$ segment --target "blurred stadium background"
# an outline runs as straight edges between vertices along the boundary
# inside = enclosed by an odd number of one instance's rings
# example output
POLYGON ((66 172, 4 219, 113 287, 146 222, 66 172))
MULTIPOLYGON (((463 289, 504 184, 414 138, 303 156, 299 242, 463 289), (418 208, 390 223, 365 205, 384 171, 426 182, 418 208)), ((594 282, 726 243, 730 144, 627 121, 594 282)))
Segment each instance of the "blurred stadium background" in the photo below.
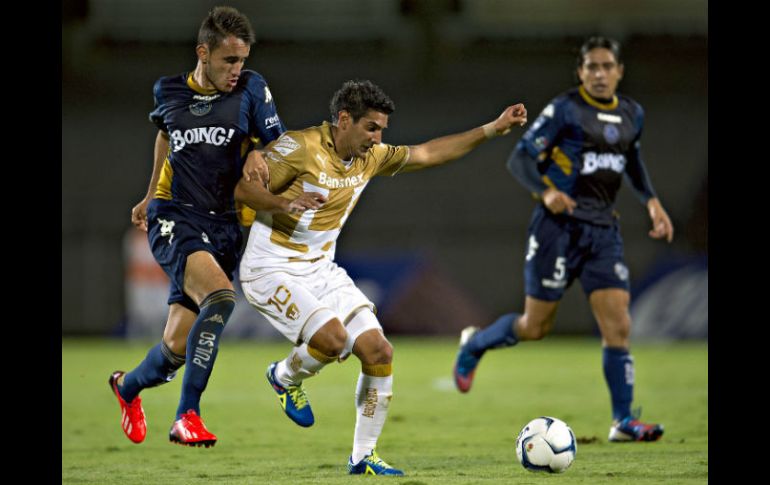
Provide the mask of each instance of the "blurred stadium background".
MULTIPOLYGON (((290 129, 315 125, 328 118, 328 99, 345 79, 367 77, 383 87, 397 103, 385 141, 396 144, 411 144, 487 122, 511 102, 525 102, 532 122, 550 99, 574 84, 575 52, 584 38, 594 34, 611 35, 623 43, 626 73, 619 90, 637 99, 647 110, 642 150, 654 184, 676 227, 675 243, 668 245, 648 238, 649 218, 628 187, 621 191, 618 203, 633 287, 632 313, 637 337, 708 339, 708 21, 707 0, 329 0, 321 1, 79 0, 62 2, 62 334, 158 337, 165 317, 166 283, 146 248, 145 238, 130 227, 130 208, 142 198, 150 176, 155 129, 146 117, 152 106, 152 84, 158 77, 192 69, 198 24, 211 6, 227 3, 249 15, 258 37, 246 66, 266 76, 284 122, 290 129)), ((505 170, 504 163, 522 131, 489 143, 446 167, 372 182, 341 237, 336 256, 377 304, 388 334, 454 334, 466 324, 486 325, 494 315, 523 307, 522 271, 526 229, 534 201, 505 170)), ((595 323, 578 283, 563 301, 555 333, 595 333, 595 323)), ((224 335, 263 338, 277 334, 242 300, 224 335)))

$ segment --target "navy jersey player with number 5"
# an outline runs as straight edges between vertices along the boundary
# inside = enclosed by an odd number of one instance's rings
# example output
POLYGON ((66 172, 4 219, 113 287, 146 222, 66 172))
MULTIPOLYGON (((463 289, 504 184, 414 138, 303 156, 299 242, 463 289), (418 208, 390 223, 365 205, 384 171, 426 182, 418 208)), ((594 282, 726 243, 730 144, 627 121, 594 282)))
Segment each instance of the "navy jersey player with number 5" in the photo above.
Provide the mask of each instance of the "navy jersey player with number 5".
MULTIPOLYGON (((267 169, 260 153, 254 150, 257 143, 265 145, 276 139, 285 131, 264 78, 256 72, 242 69, 255 39, 249 20, 234 8, 216 7, 203 20, 198 34, 197 65, 193 72, 159 78, 154 87, 155 108, 149 117, 159 129, 155 143, 153 172, 147 195, 132 211, 132 223, 147 232, 153 255, 170 278, 169 314, 161 343, 150 349, 143 361, 131 372, 116 371, 110 376, 109 383, 121 407, 121 427, 131 441, 140 444, 146 437, 146 422, 139 395, 140 390, 170 381, 180 367, 186 363, 179 405, 169 435, 170 441, 192 446, 213 446, 218 438, 207 430, 200 416, 200 399, 213 369, 222 332, 235 304, 232 275, 240 256, 242 236, 238 221, 248 226, 255 215, 245 207, 237 209, 233 191, 241 178, 258 184, 262 168, 267 169)), ((304 208, 286 206, 286 210, 300 211, 304 208)), ((307 201, 304 195, 291 203, 307 201)))
POLYGON ((575 279, 579 279, 588 299, 602 336, 604 374, 611 396, 613 422, 609 434, 609 441, 655 441, 663 434, 663 425, 639 422, 639 412, 631 412, 634 382, 633 361, 629 351, 630 320, 629 309, 629 274, 624 261, 622 240, 614 207, 617 192, 624 177, 647 208, 653 226, 648 235, 672 241, 673 226, 655 193, 640 155, 640 140, 644 115, 641 106, 630 98, 616 93, 617 86, 623 75, 619 43, 608 38, 592 37, 581 46, 577 70, 581 84, 554 99, 543 111, 515 148, 507 164, 509 171, 542 201, 535 209, 529 226, 525 270, 526 300, 524 314, 511 313, 504 315, 482 330, 472 327, 464 329, 454 369, 455 384, 461 392, 468 392, 481 357, 487 350, 514 345, 520 341, 541 339, 551 330, 561 297, 575 279))

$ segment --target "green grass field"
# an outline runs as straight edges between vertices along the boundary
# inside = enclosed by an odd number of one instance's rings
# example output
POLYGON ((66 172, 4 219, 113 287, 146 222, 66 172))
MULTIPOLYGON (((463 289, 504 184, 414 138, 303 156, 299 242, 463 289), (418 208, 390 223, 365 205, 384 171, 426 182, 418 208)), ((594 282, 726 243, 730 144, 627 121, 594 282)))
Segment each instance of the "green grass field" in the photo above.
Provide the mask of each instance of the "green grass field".
POLYGON ((148 437, 140 446, 129 442, 119 427, 119 408, 107 385, 108 375, 115 369, 131 370, 144 356, 149 344, 102 340, 62 340, 62 483, 117 484, 340 484, 381 481, 408 484, 665 483, 708 483, 708 349, 706 343, 635 344, 633 350, 636 366, 635 404, 644 406, 643 419, 665 423, 666 433, 659 443, 607 443, 611 405, 602 374, 600 344, 596 338, 554 338, 487 353, 479 368, 473 390, 465 396, 455 391, 450 377, 457 341, 437 338, 413 339, 394 338, 394 400, 377 450, 385 460, 408 473, 404 478, 347 476, 345 466, 351 447, 355 419, 353 399, 359 367, 356 358, 330 366, 305 384, 317 419, 313 428, 299 428, 285 417, 263 375, 268 362, 284 357, 290 348, 286 343, 246 343, 224 340, 215 370, 202 401, 203 418, 219 440, 215 448, 191 448, 169 443, 167 433, 174 417, 182 375, 167 385, 142 392, 148 423, 148 437), (555 475, 528 472, 516 462, 514 442, 520 428, 532 418, 547 414, 567 421, 580 440, 575 462, 565 474, 555 475))

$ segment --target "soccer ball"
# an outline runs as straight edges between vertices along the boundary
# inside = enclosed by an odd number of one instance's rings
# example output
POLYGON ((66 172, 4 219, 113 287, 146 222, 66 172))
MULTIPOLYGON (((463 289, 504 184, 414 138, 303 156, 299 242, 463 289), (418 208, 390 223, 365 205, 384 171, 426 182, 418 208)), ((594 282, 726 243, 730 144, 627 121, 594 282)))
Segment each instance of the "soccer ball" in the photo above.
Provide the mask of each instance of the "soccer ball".
POLYGON ((528 471, 543 471, 553 473, 562 473, 570 467, 576 455, 577 444, 573 431, 564 421, 551 417, 539 417, 529 422, 521 431, 516 440, 516 452, 518 460, 528 471))

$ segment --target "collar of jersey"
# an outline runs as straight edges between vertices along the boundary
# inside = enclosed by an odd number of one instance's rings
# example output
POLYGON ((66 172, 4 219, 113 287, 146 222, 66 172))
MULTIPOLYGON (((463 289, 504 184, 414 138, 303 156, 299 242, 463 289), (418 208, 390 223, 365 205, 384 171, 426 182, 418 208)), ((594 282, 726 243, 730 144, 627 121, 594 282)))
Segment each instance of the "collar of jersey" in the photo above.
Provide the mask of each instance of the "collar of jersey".
POLYGON ((196 83, 193 77, 193 72, 189 73, 186 81, 188 86, 193 90, 200 94, 207 95, 212 95, 216 93, 218 89, 214 88, 210 89, 206 89, 202 87, 196 83))
POLYGON ((355 160, 355 157, 349 166, 346 166, 338 156, 335 149, 331 128, 332 126, 330 122, 324 121, 321 126, 322 140, 323 145, 327 148, 327 150, 332 156, 332 162, 347 172, 352 167, 355 160))
POLYGON ((331 129, 331 123, 327 121, 323 121, 321 127, 321 131, 324 145, 331 150, 334 151, 334 143, 332 134, 331 129))
POLYGON ((618 104, 618 99, 616 95, 613 95, 612 101, 608 103, 602 103, 591 97, 589 93, 585 89, 582 85, 579 88, 579 92, 582 98, 590 105, 598 109, 605 110, 613 110, 617 108, 618 104))

